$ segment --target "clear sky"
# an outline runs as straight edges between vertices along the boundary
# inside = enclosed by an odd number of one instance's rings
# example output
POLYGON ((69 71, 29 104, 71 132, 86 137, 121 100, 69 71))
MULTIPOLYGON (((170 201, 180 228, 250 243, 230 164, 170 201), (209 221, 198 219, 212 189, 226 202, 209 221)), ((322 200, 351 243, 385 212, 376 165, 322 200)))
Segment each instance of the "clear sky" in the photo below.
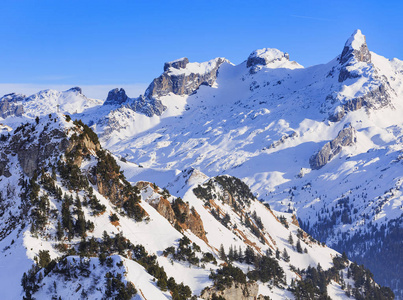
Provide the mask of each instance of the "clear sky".
MULTIPOLYGON (((113 86, 125 86, 134 93, 141 93, 152 79, 160 75, 164 62, 186 56, 191 61, 205 61, 219 56, 224 57, 237 64, 245 60, 253 50, 264 47, 277 48, 290 54, 290 58, 305 66, 328 62, 340 53, 346 40, 358 27, 366 36, 369 49, 386 57, 403 59, 403 0, 382 1, 326 0, 316 1, 247 1, 191 0, 185 1, 95 0, 52 0, 12 1, 2 0, 0 8, 1 25, 0 30, 0 92, 28 92, 46 88, 61 88, 72 86, 82 86, 89 96, 106 98, 106 90, 113 86)), ((128 94, 134 97, 138 94, 128 94)))

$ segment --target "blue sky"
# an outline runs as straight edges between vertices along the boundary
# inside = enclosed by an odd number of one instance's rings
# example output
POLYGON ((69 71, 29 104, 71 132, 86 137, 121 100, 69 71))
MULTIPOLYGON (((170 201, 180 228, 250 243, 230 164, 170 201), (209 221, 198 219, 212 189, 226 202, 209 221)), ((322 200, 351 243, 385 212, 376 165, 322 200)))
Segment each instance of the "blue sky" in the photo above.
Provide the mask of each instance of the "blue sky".
POLYGON ((242 62, 253 50, 264 47, 277 48, 290 54, 290 58, 306 66, 328 62, 340 53, 345 42, 355 29, 359 28, 367 37, 367 42, 370 50, 389 58, 397 57, 403 60, 403 25, 401 14, 403 10, 403 1, 312 1, 168 1, 151 1, 91 0, 13 1, 2 0, 0 12, 1 21, 0 36, 0 92, 25 91, 46 88, 61 88, 65 86, 88 86, 92 97, 101 97, 96 87, 103 91, 112 86, 131 86, 133 93, 140 92, 151 80, 162 72, 163 62, 186 56, 192 61, 205 61, 221 55, 236 64, 242 62))

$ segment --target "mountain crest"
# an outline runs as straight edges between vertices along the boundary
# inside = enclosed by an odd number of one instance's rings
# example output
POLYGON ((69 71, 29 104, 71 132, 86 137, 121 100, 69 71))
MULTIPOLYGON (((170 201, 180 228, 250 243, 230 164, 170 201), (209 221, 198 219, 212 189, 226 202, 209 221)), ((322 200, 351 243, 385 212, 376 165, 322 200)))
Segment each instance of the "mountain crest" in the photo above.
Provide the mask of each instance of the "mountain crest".
POLYGON ((223 58, 218 58, 202 63, 189 63, 188 58, 182 58, 171 62, 165 63, 164 68, 164 73, 150 84, 145 93, 145 97, 149 99, 162 97, 172 93, 176 95, 189 95, 193 93, 202 85, 212 86, 216 79, 219 67, 225 62, 229 62, 223 58))
POLYGON ((366 42, 366 37, 362 33, 358 28, 346 42, 341 55, 340 60, 340 64, 344 64, 348 62, 354 57, 358 62, 362 62, 371 63, 371 55, 368 49, 366 42))
POLYGON ((124 89, 122 88, 116 88, 110 91, 109 92, 107 98, 103 105, 119 105, 125 102, 128 98, 124 89))
POLYGON ((172 67, 177 69, 181 69, 186 68, 186 66, 189 62, 188 58, 184 57, 170 62, 166 62, 164 65, 164 72, 168 71, 168 69, 172 67))
POLYGON ((262 48, 264 49, 259 49, 252 52, 249 56, 247 62, 247 66, 248 68, 253 66, 260 65, 266 66, 267 65, 273 62, 278 61, 289 61, 289 54, 274 48, 262 48))

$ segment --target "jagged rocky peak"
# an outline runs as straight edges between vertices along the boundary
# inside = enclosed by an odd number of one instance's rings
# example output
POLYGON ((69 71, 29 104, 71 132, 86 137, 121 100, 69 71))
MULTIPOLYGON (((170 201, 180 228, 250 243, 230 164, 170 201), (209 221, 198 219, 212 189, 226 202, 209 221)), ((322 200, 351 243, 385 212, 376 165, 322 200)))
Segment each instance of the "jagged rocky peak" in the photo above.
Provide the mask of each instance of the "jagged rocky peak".
POLYGON ((186 68, 186 67, 189 62, 188 58, 184 57, 170 62, 166 62, 164 65, 164 72, 168 71, 168 69, 172 67, 172 68, 181 69, 186 68))
POLYGON ((107 98, 103 105, 119 105, 125 102, 128 98, 124 89, 122 88, 116 88, 110 91, 109 92, 107 98))
POLYGON ((246 62, 246 65, 252 75, 257 72, 264 67, 269 68, 285 68, 290 69, 303 68, 303 66, 294 61, 289 61, 289 54, 273 48, 262 48, 264 49, 259 49, 252 52, 249 56, 246 62))
POLYGON ((371 63, 371 55, 368 49, 366 42, 366 38, 358 28, 347 41, 343 49, 340 59, 340 64, 344 64, 348 62, 354 57, 358 62, 362 62, 371 63))
POLYGON ((74 88, 70 88, 70 89, 66 91, 69 92, 75 92, 79 94, 83 95, 82 89, 79 87, 72 87, 74 88))
POLYGON ((149 99, 165 96, 171 93, 178 95, 189 95, 193 93, 202 85, 212 86, 216 79, 219 67, 225 62, 229 62, 223 58, 216 58, 207 62, 199 63, 195 62, 191 64, 187 58, 182 58, 171 62, 165 63, 164 68, 164 73, 152 82, 147 89, 144 96, 149 99))
POLYGON ((259 49, 252 52, 249 56, 247 60, 247 68, 252 67, 257 65, 261 65, 265 66, 273 62, 278 61, 284 60, 289 61, 289 54, 273 48, 262 48, 264 49, 259 49))

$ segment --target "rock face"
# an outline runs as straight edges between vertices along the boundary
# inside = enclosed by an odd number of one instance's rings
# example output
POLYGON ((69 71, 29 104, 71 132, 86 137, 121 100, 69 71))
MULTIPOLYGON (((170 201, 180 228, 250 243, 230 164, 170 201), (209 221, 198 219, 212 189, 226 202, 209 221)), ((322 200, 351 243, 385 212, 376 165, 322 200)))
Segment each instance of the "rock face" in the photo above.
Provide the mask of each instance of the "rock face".
POLYGON ((329 116, 329 120, 333 122, 337 122, 341 120, 344 116, 348 112, 357 110, 363 107, 378 109, 382 107, 387 106, 390 102, 390 96, 386 88, 385 89, 385 84, 381 84, 376 88, 363 96, 359 97, 349 100, 345 103, 338 107, 337 111, 329 116))
POLYGON ((352 124, 347 124, 344 129, 339 132, 336 138, 329 142, 325 144, 319 152, 311 157, 309 162, 312 169, 316 170, 321 168, 325 165, 336 155, 341 152, 342 148, 346 146, 350 146, 356 143, 356 130, 350 125, 352 124))
POLYGON ((140 182, 135 185, 140 189, 152 195, 145 199, 147 203, 154 207, 159 213, 173 225, 178 225, 184 230, 188 229, 198 237, 208 243, 203 223, 199 214, 195 210, 190 208, 188 204, 178 199, 174 200, 175 202, 171 203, 163 196, 158 192, 158 189, 154 189, 151 183, 140 182))
POLYGON ((26 97, 27 96, 13 93, 11 94, 7 94, 0 98, 0 117, 2 118, 6 118, 9 116, 22 116, 23 112, 24 112, 22 103, 21 103, 26 97))
POLYGON ((360 75, 350 72, 348 67, 352 65, 357 62, 371 63, 371 55, 368 49, 365 36, 362 34, 360 30, 356 30, 353 34, 347 41, 343 49, 342 53, 340 57, 340 63, 342 66, 339 76, 338 81, 342 82, 349 78, 354 78, 360 75))
POLYGON ((273 48, 262 48, 264 49, 259 49, 252 52, 249 56, 247 60, 247 67, 249 68, 254 66, 261 65, 265 66, 273 62, 278 61, 285 60, 289 61, 289 54, 273 48))
POLYGON ((66 91, 69 92, 76 92, 82 95, 83 95, 82 89, 79 87, 72 87, 74 88, 70 88, 70 89, 66 91))
POLYGON ((164 72, 168 71, 168 69, 172 67, 172 68, 181 69, 186 68, 186 66, 189 62, 188 58, 185 57, 171 62, 166 62, 164 65, 164 72))
POLYGON ((208 62, 199 64, 197 63, 189 63, 187 57, 176 61, 165 63, 164 68, 164 73, 150 84, 145 93, 145 97, 149 99, 165 96, 171 93, 178 95, 189 95, 198 89, 200 85, 206 85, 210 86, 215 82, 219 68, 226 60, 222 58, 217 58, 208 62))
POLYGON ((154 115, 160 116, 166 108, 166 106, 164 106, 160 100, 156 99, 147 99, 143 96, 141 95, 140 97, 133 99, 133 102, 129 104, 129 107, 135 111, 144 114, 149 117, 151 117, 154 115))
POLYGON ((125 102, 128 98, 124 89, 120 88, 116 88, 110 91, 109 90, 108 96, 106 100, 103 105, 120 105, 125 102))
POLYGON ((245 284, 236 284, 234 283, 229 287, 223 290, 219 290, 214 287, 207 288, 202 291, 200 297, 207 300, 214 299, 213 296, 214 294, 219 297, 223 297, 224 299, 233 300, 254 300, 258 299, 258 290, 259 288, 257 282, 249 282, 245 284))
POLYGON ((33 137, 35 130, 35 124, 29 124, 27 125, 22 125, 15 130, 15 133, 5 146, 1 148, 2 155, 0 159, 0 174, 4 174, 6 177, 9 173, 8 166, 8 160, 6 155, 12 154, 13 155, 17 155, 18 160, 22 168, 23 173, 30 177, 34 175, 35 171, 39 171, 45 165, 48 158, 58 154, 67 149, 69 143, 66 137, 66 134, 60 130, 55 129, 49 132, 44 130, 37 138, 33 137))

